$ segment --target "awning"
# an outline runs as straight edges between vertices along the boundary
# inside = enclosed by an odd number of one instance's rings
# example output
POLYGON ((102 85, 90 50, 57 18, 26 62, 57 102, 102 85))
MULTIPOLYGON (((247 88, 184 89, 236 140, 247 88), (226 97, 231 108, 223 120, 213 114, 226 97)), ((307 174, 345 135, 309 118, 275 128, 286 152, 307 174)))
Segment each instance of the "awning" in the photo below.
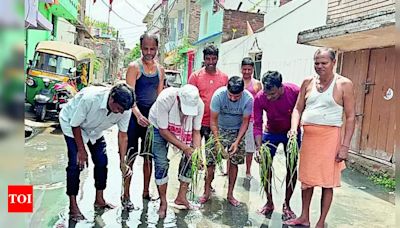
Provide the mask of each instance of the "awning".
POLYGON ((376 13, 376 14, 337 23, 330 24, 309 30, 303 31, 298 34, 298 43, 322 47, 329 47, 345 51, 359 50, 361 49, 382 47, 395 45, 397 31, 395 25, 395 10, 389 10, 376 13))
POLYGON ((213 34, 204 38, 193 43, 193 45, 197 45, 208 41, 216 37, 220 36, 223 32, 220 32, 213 34))
POLYGON ((27 0, 25 0, 25 19, 26 17, 25 23, 25 27, 31 29, 45 30, 52 31, 53 29, 53 24, 39 12, 37 7, 38 3, 38 0, 31 1, 27 0))
POLYGON ((53 24, 44 17, 40 12, 38 12, 37 17, 37 29, 52 31, 53 29, 53 24))

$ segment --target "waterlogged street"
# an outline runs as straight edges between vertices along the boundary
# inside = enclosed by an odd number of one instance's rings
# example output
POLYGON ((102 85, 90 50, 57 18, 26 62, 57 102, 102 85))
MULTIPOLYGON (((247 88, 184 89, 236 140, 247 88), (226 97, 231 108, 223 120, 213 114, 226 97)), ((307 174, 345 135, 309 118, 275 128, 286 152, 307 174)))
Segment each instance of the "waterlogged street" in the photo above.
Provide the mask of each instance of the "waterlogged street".
MULTIPOLYGON (((226 197, 228 181, 218 170, 213 185, 215 192, 209 202, 200 206, 194 198, 193 203, 201 208, 188 211, 179 210, 169 205, 166 219, 160 220, 157 213, 159 201, 152 201, 142 200, 143 179, 142 172, 142 158, 138 158, 134 166, 134 171, 131 189, 131 199, 138 209, 130 212, 122 210, 119 198, 121 194, 121 178, 117 148, 117 128, 105 132, 109 159, 107 187, 105 191, 105 199, 117 206, 114 210, 102 211, 95 211, 93 205, 95 193, 93 175, 93 163, 89 163, 89 168, 81 173, 81 185, 78 197, 78 203, 82 212, 86 216, 87 221, 76 223, 68 221, 68 199, 66 195, 65 170, 67 161, 65 141, 57 123, 49 122, 42 124, 27 120, 27 125, 31 125, 34 130, 32 136, 25 141, 25 156, 26 178, 28 182, 34 185, 34 212, 31 217, 30 226, 35 227, 282 227, 281 213, 284 193, 281 181, 285 174, 284 164, 285 160, 281 150, 274 161, 274 167, 276 179, 273 187, 275 210, 269 218, 259 214, 255 211, 264 204, 266 199, 260 192, 260 184, 257 164, 253 163, 252 169, 253 179, 249 180, 245 178, 245 166, 240 167, 234 194, 241 203, 240 207, 233 207, 227 202, 226 197)), ((333 203, 327 221, 327 227, 395 227, 394 206, 394 197, 384 189, 374 185, 364 176, 355 171, 347 169, 343 176, 342 187, 335 190, 333 203)), ((180 155, 171 150, 169 155, 171 162, 169 175, 170 179, 167 195, 170 202, 175 198, 178 188, 177 172, 180 155)), ((311 207, 311 220, 312 226, 318 220, 319 208, 320 189, 316 189, 311 207)), ((301 207, 300 185, 298 183, 291 202, 292 209, 299 215, 301 207)), ((199 185, 195 192, 197 197, 203 192, 203 175, 199 185)), ((158 196, 153 178, 150 187, 151 194, 158 196)))

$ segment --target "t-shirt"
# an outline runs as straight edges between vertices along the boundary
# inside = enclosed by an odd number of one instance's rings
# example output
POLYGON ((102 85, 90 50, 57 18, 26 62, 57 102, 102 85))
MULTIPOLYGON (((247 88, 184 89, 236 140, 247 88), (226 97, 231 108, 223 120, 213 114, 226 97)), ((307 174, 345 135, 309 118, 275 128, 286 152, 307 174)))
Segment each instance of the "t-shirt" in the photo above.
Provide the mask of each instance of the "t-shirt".
POLYGON ((216 74, 210 74, 205 71, 205 68, 201 68, 199 71, 192 73, 189 79, 188 83, 193 85, 198 88, 201 100, 203 101, 205 106, 203 118, 202 123, 203 126, 210 126, 210 105, 211 99, 215 91, 219 88, 227 85, 228 79, 228 75, 224 73, 217 69, 216 74))
POLYGON ((201 130, 201 121, 203 116, 204 110, 204 104, 200 99, 198 105, 198 116, 186 116, 182 114, 179 107, 179 103, 177 98, 179 89, 180 88, 170 87, 163 90, 159 95, 150 110, 149 117, 149 121, 155 128, 160 129, 167 129, 185 144, 190 145, 192 141, 192 130, 201 130))
POLYGON ((219 128, 236 130, 240 129, 242 122, 244 116, 250 116, 252 112, 253 106, 253 99, 251 93, 246 90, 244 90, 242 95, 240 99, 234 102, 229 100, 228 93, 226 85, 225 87, 219 88, 214 94, 212 98, 210 107, 212 112, 216 112, 219 113, 218 118, 218 124, 219 128))
POLYGON ((268 100, 266 95, 265 95, 264 91, 259 91, 256 96, 254 102, 254 112, 253 110, 254 118, 254 136, 262 135, 263 111, 266 111, 267 115, 267 131, 271 133, 285 133, 290 130, 291 124, 291 115, 296 103, 299 92, 299 88, 297 85, 290 83, 283 83, 284 92, 280 98, 274 101, 268 100))

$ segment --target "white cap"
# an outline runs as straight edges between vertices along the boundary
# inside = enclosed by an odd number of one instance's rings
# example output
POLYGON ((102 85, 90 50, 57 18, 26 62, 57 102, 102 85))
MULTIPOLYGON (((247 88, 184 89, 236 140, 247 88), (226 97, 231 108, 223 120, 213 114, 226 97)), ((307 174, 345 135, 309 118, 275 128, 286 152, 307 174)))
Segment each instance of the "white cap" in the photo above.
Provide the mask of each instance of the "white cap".
POLYGON ((200 97, 199 98, 199 93, 198 88, 190 84, 185 85, 179 89, 178 95, 180 99, 181 107, 182 111, 184 115, 192 116, 196 116, 198 113, 198 105, 200 97))

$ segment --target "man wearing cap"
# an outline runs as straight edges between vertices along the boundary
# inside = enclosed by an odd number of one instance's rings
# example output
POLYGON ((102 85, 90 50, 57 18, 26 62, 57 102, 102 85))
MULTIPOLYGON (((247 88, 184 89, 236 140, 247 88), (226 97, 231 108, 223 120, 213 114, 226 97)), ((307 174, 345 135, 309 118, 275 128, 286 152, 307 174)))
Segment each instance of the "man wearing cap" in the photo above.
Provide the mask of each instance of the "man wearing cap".
POLYGON ((169 161, 167 157, 168 151, 168 143, 173 145, 183 152, 183 155, 179 167, 179 171, 178 178, 180 182, 179 191, 174 203, 188 209, 191 207, 186 197, 188 186, 191 181, 191 155, 195 148, 200 147, 201 139, 200 132, 202 119, 204 111, 204 104, 200 98, 198 89, 194 86, 188 84, 180 88, 169 87, 161 92, 156 101, 150 109, 149 120, 154 129, 154 136, 152 144, 152 151, 154 159, 155 169, 155 179, 160 198, 159 218, 165 218, 167 208, 166 193, 167 189, 169 161))
MULTIPOLYGON (((245 136, 248 126, 253 107, 253 98, 250 92, 244 89, 244 82, 242 78, 238 76, 232 76, 228 81, 228 85, 220 88, 216 90, 212 98, 210 107, 211 111, 211 116, 210 127, 216 142, 214 148, 218 148, 222 147, 228 149, 230 163, 228 173, 228 189, 227 198, 228 202, 234 206, 239 206, 240 203, 233 196, 233 191, 237 176, 238 168, 238 164, 244 164, 245 156, 246 156, 243 138, 245 136)), ((206 149, 206 157, 208 170, 206 180, 204 195, 200 198, 200 202, 204 203, 208 201, 210 197, 210 189, 211 183, 214 177, 214 173, 217 155, 215 149, 206 149)))
POLYGON ((114 206, 106 202, 103 197, 103 191, 106 187, 107 173, 107 165, 108 161, 106 151, 106 143, 103 135, 103 131, 117 124, 119 129, 118 138, 120 161, 120 168, 124 176, 128 176, 132 173, 129 167, 125 163, 125 156, 127 149, 127 131, 131 113, 131 109, 134 102, 134 96, 133 89, 128 85, 123 83, 110 88, 93 86, 84 88, 69 101, 65 107, 61 110, 59 118, 60 123, 68 149, 68 165, 66 169, 67 175, 67 194, 70 200, 70 218, 74 221, 84 220, 85 218, 79 210, 76 199, 79 189, 79 176, 84 167, 88 167, 88 155, 85 147, 85 143, 88 147, 94 164, 94 174, 96 193, 94 207, 104 209, 112 209, 114 206))

